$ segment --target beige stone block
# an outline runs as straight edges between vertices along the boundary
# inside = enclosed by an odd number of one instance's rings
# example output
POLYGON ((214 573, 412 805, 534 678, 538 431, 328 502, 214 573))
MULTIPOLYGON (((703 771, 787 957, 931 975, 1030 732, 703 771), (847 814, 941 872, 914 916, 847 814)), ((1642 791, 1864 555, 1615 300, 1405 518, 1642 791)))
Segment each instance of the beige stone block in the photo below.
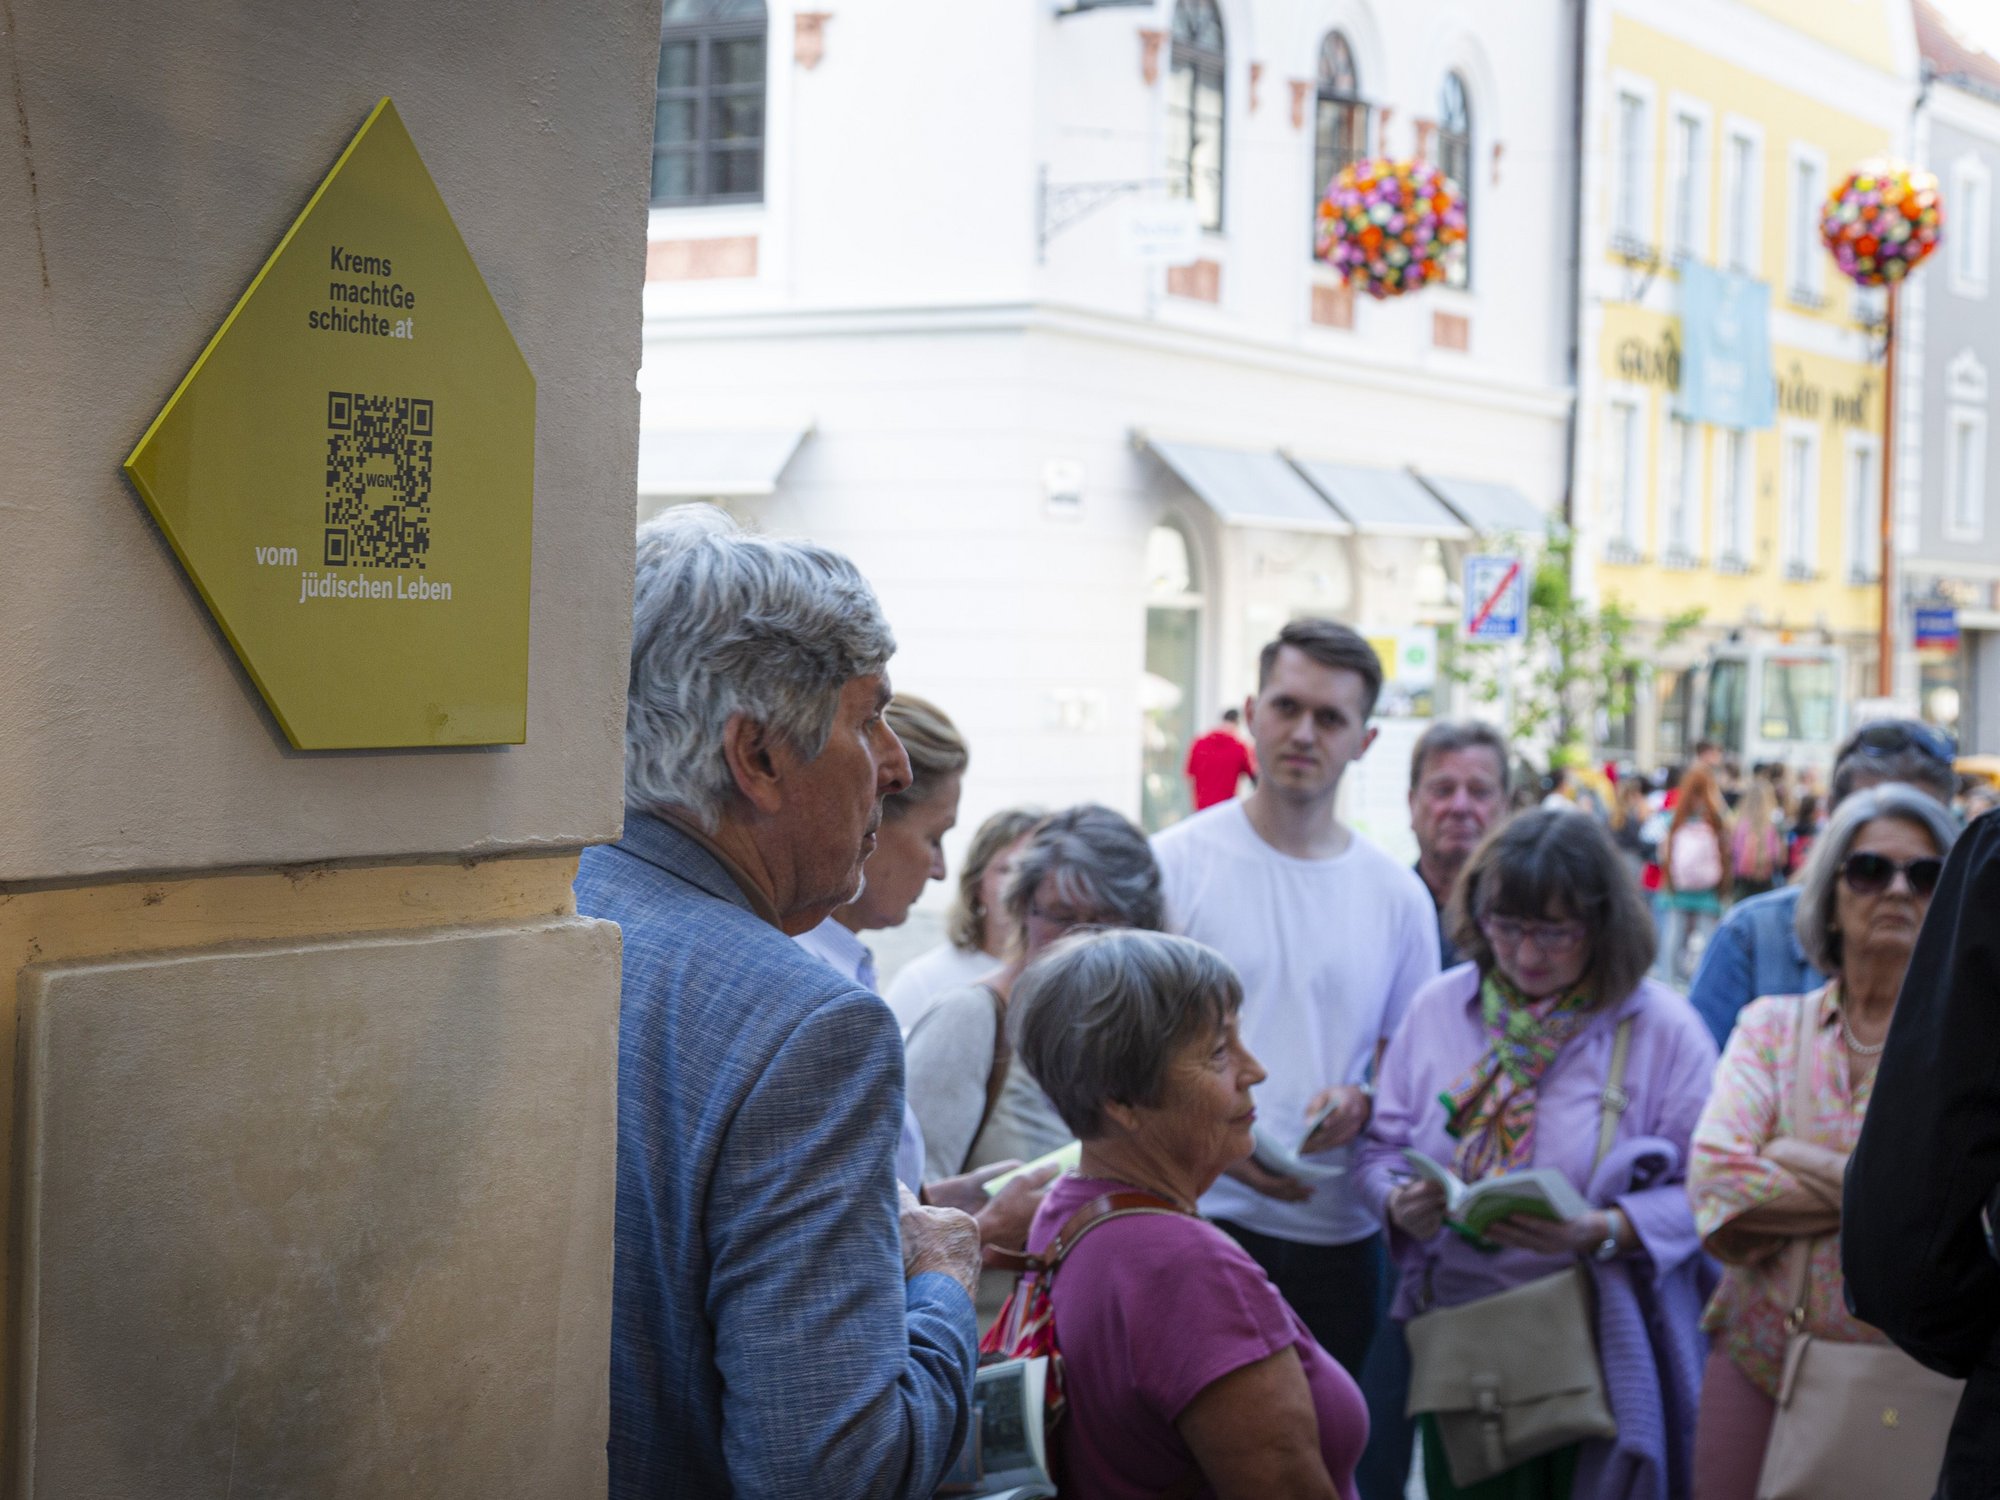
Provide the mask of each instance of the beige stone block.
POLYGON ((217 1497, 399 1497, 560 1500, 603 1493, 613 1215, 618 937, 611 925, 572 919, 531 926, 46 966, 23 972, 14 1392, 10 1448, 19 1500, 213 1500, 217 1497))

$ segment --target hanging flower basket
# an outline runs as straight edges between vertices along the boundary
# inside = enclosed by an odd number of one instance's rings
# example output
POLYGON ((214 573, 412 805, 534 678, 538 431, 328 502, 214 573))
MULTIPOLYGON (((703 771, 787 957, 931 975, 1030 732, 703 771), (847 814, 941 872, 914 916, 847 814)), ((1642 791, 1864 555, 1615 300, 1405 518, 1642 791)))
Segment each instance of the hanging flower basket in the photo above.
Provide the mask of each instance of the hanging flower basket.
POLYGON ((1461 253, 1466 237, 1466 215, 1460 189, 1428 162, 1372 159, 1352 163, 1335 176, 1318 208, 1316 255, 1341 274, 1346 283, 1378 299, 1402 295, 1446 278, 1450 256, 1461 253))
POLYGON ((1822 210, 1821 234, 1842 272, 1862 286, 1877 286, 1899 282, 1937 247, 1942 226, 1942 202, 1936 177, 1931 173, 1885 162, 1868 162, 1849 174, 1828 197, 1822 210))

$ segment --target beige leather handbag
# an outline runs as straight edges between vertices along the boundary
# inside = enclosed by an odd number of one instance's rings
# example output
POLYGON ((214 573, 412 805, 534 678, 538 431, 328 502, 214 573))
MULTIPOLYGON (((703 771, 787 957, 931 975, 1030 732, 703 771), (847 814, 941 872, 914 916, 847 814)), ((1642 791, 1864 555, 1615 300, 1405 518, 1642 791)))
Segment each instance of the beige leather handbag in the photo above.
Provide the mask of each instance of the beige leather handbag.
MULTIPOLYGON (((1474 1302, 1419 1314, 1404 1325, 1413 1367, 1407 1413, 1433 1415, 1455 1485, 1462 1489, 1538 1456, 1581 1440, 1616 1436, 1597 1348, 1588 1272, 1578 1266, 1474 1302)), ((1632 1022, 1628 1017, 1615 1034, 1593 1169, 1607 1155, 1628 1100, 1623 1088, 1632 1022)))
MULTIPOLYGON (((1834 1495, 1868 1496, 1870 1500, 1929 1500, 1934 1491, 1963 1383, 1933 1372, 1893 1346, 1834 1342, 1805 1334, 1813 1239, 1798 1239, 1788 1252, 1795 1265, 1787 1347, 1776 1412, 1758 1483, 1757 1500, 1821 1500, 1834 1495)), ((1813 1019, 1810 997, 1801 997, 1792 1102, 1793 1129, 1799 1131, 1810 1107, 1810 1038, 1813 1019)))

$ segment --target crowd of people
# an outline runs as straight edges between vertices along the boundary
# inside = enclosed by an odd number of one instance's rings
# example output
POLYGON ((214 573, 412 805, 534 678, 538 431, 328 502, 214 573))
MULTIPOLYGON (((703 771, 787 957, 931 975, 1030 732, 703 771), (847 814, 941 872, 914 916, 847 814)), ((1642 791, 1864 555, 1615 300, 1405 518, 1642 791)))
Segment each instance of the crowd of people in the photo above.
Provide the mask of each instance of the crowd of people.
MULTIPOLYGON (((1483 722, 1434 723, 1413 750, 1408 801, 1419 857, 1406 868, 1338 818, 1341 777, 1369 748, 1382 667, 1363 637, 1334 621, 1295 620, 1261 651, 1241 757, 1210 747, 1232 793, 1152 837, 1098 804, 996 813, 973 836, 941 948, 903 967, 883 1000, 865 934, 901 924, 928 881, 950 879, 942 849, 978 757, 941 706, 890 689, 891 635, 865 579, 837 552, 743 533, 715 512, 689 506, 640 533, 622 841, 582 856, 577 906, 624 928, 610 1453, 611 1494, 930 1496, 967 1441, 979 1355, 1060 1349, 1057 1477, 1067 1497, 1399 1497, 1418 1462, 1432 1500, 1642 1500, 1928 1494, 1942 1462, 1949 1499, 2000 1493, 1979 1423, 1943 1438, 1965 1374, 1968 1411, 2000 1400, 2000 1269, 1977 1236, 2000 1165, 1997 1127, 1979 1192, 1931 1160, 1919 1203, 1896 1189, 1892 1153, 1947 1150, 1909 1134, 1908 1118, 1963 1133, 1923 1078, 1952 1024, 1999 1043, 1945 945, 1994 945, 1979 922, 1924 923, 1934 897, 1964 911, 1984 872, 1960 870, 1950 750, 1919 724, 1868 725, 1841 748, 1825 794, 1762 770, 1735 787, 1705 753, 1670 787, 1558 785, 1540 807, 1510 795, 1509 745, 1483 722), (1701 949, 1689 997, 1672 985, 1674 949, 1701 949), (1878 1162, 1864 1196, 1846 1181, 1850 1155, 1878 1162)), ((1963 1099, 1990 1085, 2000 1046, 1949 1066, 1963 1099)))

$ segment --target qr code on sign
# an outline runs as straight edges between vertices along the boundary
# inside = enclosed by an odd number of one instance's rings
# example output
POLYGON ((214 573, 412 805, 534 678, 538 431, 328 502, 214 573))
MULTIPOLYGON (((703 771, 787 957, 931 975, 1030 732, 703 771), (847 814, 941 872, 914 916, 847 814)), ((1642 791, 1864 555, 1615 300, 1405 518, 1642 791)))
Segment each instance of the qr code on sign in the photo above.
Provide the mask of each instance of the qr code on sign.
POLYGON ((370 568, 425 568, 431 537, 430 495, 434 414, 431 400, 339 391, 328 393, 324 564, 370 568))

